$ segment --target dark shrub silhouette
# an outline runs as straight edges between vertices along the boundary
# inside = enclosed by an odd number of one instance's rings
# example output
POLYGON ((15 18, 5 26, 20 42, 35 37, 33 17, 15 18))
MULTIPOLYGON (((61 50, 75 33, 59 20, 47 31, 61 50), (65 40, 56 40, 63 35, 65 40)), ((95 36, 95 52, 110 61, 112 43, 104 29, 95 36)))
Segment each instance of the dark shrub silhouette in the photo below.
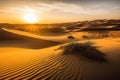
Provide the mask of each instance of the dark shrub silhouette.
POLYGON ((76 39, 74 37, 70 35, 69 37, 68 35, 68 39, 76 39))
POLYGON ((82 38, 88 38, 88 36, 84 35, 83 34, 82 38))
POLYGON ((94 43, 87 42, 85 43, 70 43, 66 45, 59 47, 61 48, 58 48, 63 50, 63 54, 76 54, 78 56, 82 56, 86 58, 100 62, 105 62, 106 61, 105 56, 105 54, 104 54, 98 50, 97 51, 96 47, 90 46, 94 43))

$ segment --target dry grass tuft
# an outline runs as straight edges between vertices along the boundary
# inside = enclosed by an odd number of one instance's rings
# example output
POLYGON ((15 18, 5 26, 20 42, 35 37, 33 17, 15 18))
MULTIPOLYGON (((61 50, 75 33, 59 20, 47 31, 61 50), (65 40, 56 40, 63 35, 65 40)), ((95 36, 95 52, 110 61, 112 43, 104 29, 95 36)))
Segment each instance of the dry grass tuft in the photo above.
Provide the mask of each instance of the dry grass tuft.
POLYGON ((106 61, 105 56, 105 54, 104 54, 98 50, 96 49, 97 48, 91 45, 94 43, 90 42, 81 43, 77 43, 73 42, 75 43, 70 43, 66 45, 60 47, 59 49, 62 49, 63 52, 61 53, 66 54, 76 54, 78 56, 82 56, 86 58, 100 62, 105 62, 106 61))

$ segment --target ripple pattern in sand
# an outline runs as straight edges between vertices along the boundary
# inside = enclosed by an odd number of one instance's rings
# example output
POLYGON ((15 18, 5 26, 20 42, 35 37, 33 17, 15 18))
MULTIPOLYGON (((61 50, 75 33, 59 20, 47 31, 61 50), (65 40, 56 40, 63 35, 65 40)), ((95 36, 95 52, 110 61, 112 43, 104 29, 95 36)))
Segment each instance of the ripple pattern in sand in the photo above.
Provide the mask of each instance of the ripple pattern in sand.
POLYGON ((84 75, 86 71, 87 65, 85 62, 86 61, 82 61, 78 58, 74 56, 70 55, 64 55, 59 54, 55 55, 52 55, 48 57, 42 58, 41 56, 37 56, 37 58, 33 60, 31 60, 31 62, 27 64, 25 64, 18 66, 14 66, 12 69, 8 67, 6 67, 1 70, 0 71, 0 80, 22 80, 20 79, 25 80, 84 80, 84 75))

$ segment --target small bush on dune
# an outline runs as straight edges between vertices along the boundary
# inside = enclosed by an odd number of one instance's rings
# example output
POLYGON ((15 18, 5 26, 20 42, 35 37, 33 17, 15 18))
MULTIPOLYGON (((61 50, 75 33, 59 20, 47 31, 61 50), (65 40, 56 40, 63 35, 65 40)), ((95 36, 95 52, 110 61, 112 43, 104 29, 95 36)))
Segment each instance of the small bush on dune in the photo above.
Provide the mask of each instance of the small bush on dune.
POLYGON ((88 36, 84 35, 83 34, 82 38, 88 38, 88 36))
POLYGON ((97 48, 92 46, 93 43, 89 42, 81 43, 77 43, 73 42, 75 43, 70 43, 59 48, 60 49, 64 50, 63 51, 63 54, 75 54, 80 56, 84 56, 86 58, 97 61, 101 62, 105 62, 106 61, 105 56, 103 53, 96 49, 97 48))

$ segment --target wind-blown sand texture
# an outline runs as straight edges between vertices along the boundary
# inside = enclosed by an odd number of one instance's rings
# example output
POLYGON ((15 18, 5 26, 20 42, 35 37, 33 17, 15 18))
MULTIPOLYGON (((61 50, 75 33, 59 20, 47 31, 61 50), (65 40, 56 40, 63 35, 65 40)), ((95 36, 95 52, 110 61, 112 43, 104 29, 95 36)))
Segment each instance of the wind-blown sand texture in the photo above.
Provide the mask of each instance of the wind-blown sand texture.
MULTIPOLYGON (((25 49, 24 45, 25 46, 21 41, 21 46, 18 41, 17 44, 16 42, 17 47, 15 46, 7 45, 6 41, 0 43, 0 80, 43 80, 119 80, 120 78, 120 61, 119 63, 120 57, 119 59, 120 53, 120 40, 119 38, 115 39, 106 39, 90 40, 96 44, 93 45, 98 47, 96 48, 108 56, 106 56, 107 62, 102 63, 96 62, 98 61, 93 61, 89 59, 83 57, 79 57, 71 54, 63 55, 61 52, 61 50, 56 50, 62 45, 56 45, 60 43, 44 40, 43 42, 39 42, 42 39, 38 39, 38 42, 35 40, 31 37, 29 37, 31 41, 28 43, 33 43, 40 44, 42 43, 42 45, 35 47, 38 47, 36 51, 36 49, 31 49, 31 48, 36 45, 30 45, 27 47, 25 49), (39 46, 43 46, 46 45, 44 48, 39 46), (49 47, 48 45, 46 44, 49 44, 49 47), (6 46, 3 45, 5 44, 6 46), (104 44, 105 42, 105 46, 104 44), (1 45, 2 43, 2 47, 1 45)), ((18 34, 17 34, 12 36, 18 36, 18 34)), ((7 34, 7 30, 5 33, 7 34)), ((7 36, 8 35, 4 36, 7 37, 7 36)))

